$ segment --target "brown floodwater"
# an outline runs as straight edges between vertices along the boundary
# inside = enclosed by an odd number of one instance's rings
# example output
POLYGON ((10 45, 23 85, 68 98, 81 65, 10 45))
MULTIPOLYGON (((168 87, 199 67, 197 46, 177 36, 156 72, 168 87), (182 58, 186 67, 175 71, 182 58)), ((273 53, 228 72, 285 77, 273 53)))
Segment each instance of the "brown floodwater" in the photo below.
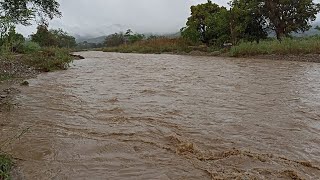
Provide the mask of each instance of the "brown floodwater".
POLYGON ((18 170, 14 178, 21 179, 197 179, 313 179, 320 179, 320 64, 312 63, 247 59, 237 59, 214 57, 201 57, 170 55, 148 55, 93 52, 80 52, 87 59, 75 61, 69 70, 43 74, 34 79, 29 80, 30 87, 19 87, 21 93, 15 100, 17 107, 10 112, 0 114, 1 123, 0 142, 8 138, 16 136, 25 131, 23 135, 4 149, 16 158, 18 170))

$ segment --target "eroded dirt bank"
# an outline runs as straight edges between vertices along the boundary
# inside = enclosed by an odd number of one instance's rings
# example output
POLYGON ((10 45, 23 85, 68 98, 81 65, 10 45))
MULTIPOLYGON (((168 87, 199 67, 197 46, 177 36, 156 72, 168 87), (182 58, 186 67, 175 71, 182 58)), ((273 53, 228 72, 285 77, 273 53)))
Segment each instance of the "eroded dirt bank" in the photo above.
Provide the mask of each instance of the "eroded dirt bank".
POLYGON ((29 80, 29 87, 20 87, 21 93, 15 101, 19 106, 9 113, 0 113, 1 125, 0 138, 5 139, 29 128, 28 132, 5 150, 18 159, 19 173, 18 178, 26 179, 234 179, 238 177, 244 179, 317 179, 320 175, 320 64, 312 63, 243 59, 226 59, 210 57, 199 57, 168 55, 147 55, 92 52, 81 52, 88 59, 76 61, 69 70, 39 75, 36 79, 29 80))

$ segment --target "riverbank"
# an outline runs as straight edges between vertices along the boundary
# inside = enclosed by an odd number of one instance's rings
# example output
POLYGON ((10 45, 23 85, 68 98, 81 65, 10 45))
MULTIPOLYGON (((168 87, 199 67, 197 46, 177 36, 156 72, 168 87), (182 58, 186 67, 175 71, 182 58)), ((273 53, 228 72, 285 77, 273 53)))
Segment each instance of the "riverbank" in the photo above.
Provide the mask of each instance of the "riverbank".
MULTIPOLYGON (((13 100, 16 95, 20 93, 20 90, 15 86, 28 86, 29 82, 25 80, 35 77, 42 72, 46 72, 58 70, 63 70, 68 68, 70 62, 75 59, 82 59, 83 57, 73 55, 69 54, 69 51, 65 49, 47 48, 41 51, 28 54, 6 54, 1 56, 0 61, 0 114, 8 112, 12 110, 16 105, 13 100)), ((3 152, 3 142, 8 140, 0 139, 0 180, 5 179, 10 179, 10 172, 13 165, 13 161, 10 156, 8 156, 6 152, 3 152)), ((5 125, 3 121, 0 121, 0 127, 4 127, 5 125)))
POLYGON ((102 51, 107 52, 132 53, 149 54, 175 54, 180 55, 203 56, 229 57, 244 58, 252 58, 276 60, 298 61, 309 62, 320 62, 320 36, 312 36, 314 37, 302 38, 283 39, 280 43, 278 40, 274 39, 265 40, 258 43, 243 42, 235 46, 226 48, 212 47, 208 47, 204 45, 195 45, 180 38, 176 39, 160 39, 146 40, 131 44, 122 45, 115 47, 109 47, 101 49, 102 51))

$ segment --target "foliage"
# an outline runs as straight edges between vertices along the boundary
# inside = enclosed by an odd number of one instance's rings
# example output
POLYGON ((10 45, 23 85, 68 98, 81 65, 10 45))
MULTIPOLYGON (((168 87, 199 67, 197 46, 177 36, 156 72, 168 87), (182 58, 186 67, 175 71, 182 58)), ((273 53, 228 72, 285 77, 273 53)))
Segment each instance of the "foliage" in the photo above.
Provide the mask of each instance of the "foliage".
POLYGON ((152 39, 144 40, 131 44, 123 45, 115 47, 108 47, 102 50, 105 52, 111 52, 132 53, 155 53, 155 54, 168 52, 172 53, 185 52, 189 52, 193 49, 190 48, 190 43, 185 40, 181 38, 177 39, 161 38, 154 38, 152 39))
POLYGON ((2 38, 0 38, 0 45, 3 53, 4 52, 18 52, 22 50, 25 39, 22 34, 16 33, 15 28, 14 26, 11 26, 8 31, 7 33, 2 35, 2 38))
POLYGON ((12 78, 12 75, 8 73, 0 73, 0 82, 3 81, 7 80, 12 78))
POLYGON ((310 0, 289 1, 287 0, 234 0, 229 3, 231 7, 229 10, 214 3, 209 0, 207 1, 209 2, 191 7, 191 15, 186 23, 186 27, 181 29, 181 33, 183 37, 190 40, 195 43, 200 42, 218 47, 221 47, 224 42, 232 42, 232 45, 244 40, 252 42, 256 41, 258 44, 261 39, 266 39, 268 36, 268 31, 270 30, 274 31, 280 41, 284 37, 289 37, 290 33, 295 32, 302 32, 310 29, 310 22, 315 20, 317 12, 320 12, 320 5, 310 0))
POLYGON ((10 172, 12 168, 13 164, 12 160, 6 155, 4 155, 0 154, 0 178, 1 180, 5 180, 10 179, 10 172))
POLYGON ((61 16, 61 14, 58 9, 59 7, 59 3, 55 0, 2 0, 0 3, 0 19, 5 18, 9 18, 12 23, 14 24, 18 24, 29 25, 31 20, 32 20, 38 17, 39 18, 43 21, 45 21, 45 19, 52 19, 57 16, 61 16))
POLYGON ((187 27, 183 28, 182 31, 182 36, 193 41, 197 39, 202 42, 209 45, 211 41, 218 38, 218 35, 214 32, 216 31, 215 26, 217 18, 214 16, 216 15, 223 12, 219 12, 226 10, 224 7, 220 7, 220 6, 210 1, 208 1, 208 2, 204 4, 200 4, 196 6, 192 6, 191 9, 191 15, 188 19, 187 24, 186 22, 187 27))
POLYGON ((298 55, 301 54, 319 54, 320 52, 320 37, 318 36, 313 36, 315 37, 305 38, 293 38, 295 39, 285 38, 282 42, 276 41, 278 40, 264 41, 260 42, 259 44, 247 42, 240 43, 240 44, 231 48, 230 53, 231 56, 239 57, 244 56, 250 56, 266 54, 277 54, 281 55, 294 54, 298 55))
POLYGON ((122 32, 118 33, 115 33, 110 35, 105 38, 104 45, 107 47, 114 47, 119 46, 125 44, 132 44, 136 42, 141 41, 144 39, 145 39, 145 35, 137 33, 132 33, 134 32, 130 29, 128 29, 124 35, 122 32))
POLYGON ((28 65, 34 67, 38 70, 47 72, 57 70, 63 70, 68 68, 73 59, 72 58, 69 54, 69 52, 67 49, 63 49, 50 47, 51 48, 45 48, 41 50, 43 51, 39 51, 23 56, 23 62, 28 65))
POLYGON ((301 0, 297 1, 279 0, 264 0, 259 3, 262 3, 261 7, 263 8, 264 14, 267 18, 270 23, 269 27, 276 32, 277 39, 281 39, 281 38, 286 36, 288 37, 291 32, 297 32, 301 31, 303 32, 308 30, 311 28, 310 21, 314 21, 316 19, 316 15, 320 10, 320 5, 312 1, 314 0, 301 0))
POLYGON ((65 48, 64 47, 68 48, 72 48, 76 46, 76 41, 74 37, 69 35, 69 34, 61 29, 55 30, 54 29, 49 31, 54 37, 55 41, 55 45, 61 48, 65 48))
POLYGON ((254 0, 234 0, 229 4, 231 5, 230 16, 230 21, 231 37, 233 44, 237 44, 240 39, 244 39, 250 41, 250 42, 255 41, 259 44, 260 39, 266 39, 268 35, 267 28, 267 22, 264 16, 260 5, 258 1, 254 0))
POLYGON ((112 47, 119 46, 125 43, 125 37, 123 33, 116 33, 112 34, 106 37, 104 43, 106 47, 112 47))
POLYGON ((31 35, 31 39, 32 41, 37 43, 42 47, 51 47, 53 46, 61 48, 72 48, 76 46, 76 41, 74 37, 69 35, 67 35, 69 34, 61 29, 55 30, 48 30, 48 25, 46 24, 42 24, 37 27, 37 31, 35 34, 31 35))
POLYGON ((37 27, 37 32, 35 34, 31 35, 31 41, 38 43, 41 47, 46 47, 55 46, 56 44, 54 35, 48 30, 48 25, 46 24, 42 24, 37 27))
POLYGON ((130 35, 128 38, 128 43, 132 43, 130 44, 140 41, 141 41, 146 37, 142 34, 135 33, 137 34, 130 35))
POLYGON ((20 53, 33 53, 41 50, 41 48, 39 44, 35 42, 30 41, 26 41, 23 45, 23 51, 20 53))

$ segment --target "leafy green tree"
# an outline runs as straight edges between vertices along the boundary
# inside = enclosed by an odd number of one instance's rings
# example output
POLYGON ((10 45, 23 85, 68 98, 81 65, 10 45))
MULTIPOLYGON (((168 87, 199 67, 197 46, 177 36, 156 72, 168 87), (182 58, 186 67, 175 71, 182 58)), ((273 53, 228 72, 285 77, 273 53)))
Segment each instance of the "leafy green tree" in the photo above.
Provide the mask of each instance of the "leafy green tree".
POLYGON ((211 40, 210 38, 209 44, 215 45, 216 46, 220 46, 226 42, 230 41, 231 32, 230 25, 230 11, 228 11, 225 7, 221 7, 217 12, 211 15, 208 19, 208 26, 207 31, 210 36, 211 40))
POLYGON ((62 48, 64 47, 67 48, 72 48, 76 46, 76 41, 74 37, 69 35, 69 34, 61 29, 53 30, 55 29, 49 30, 48 29, 48 25, 46 24, 42 24, 37 27, 37 31, 35 34, 31 35, 31 39, 32 41, 37 43, 42 47, 47 47, 54 46, 62 48))
POLYGON ((0 3, 0 19, 9 17, 14 24, 18 24, 29 25, 31 20, 32 20, 36 18, 40 18, 44 21, 46 19, 52 19, 57 16, 61 16, 61 14, 58 9, 59 7, 59 3, 55 0, 2 0, 0 3))
POLYGON ((37 27, 37 32, 35 34, 31 35, 31 41, 38 43, 41 47, 45 47, 56 46, 57 44, 56 38, 55 37, 48 29, 48 25, 46 24, 42 24, 37 27))
POLYGON ((185 27, 181 28, 180 32, 182 37, 189 40, 194 43, 198 43, 200 39, 200 33, 195 27, 189 26, 187 27, 185 27))
POLYGON ((216 36, 215 35, 212 30, 212 24, 211 20, 214 20, 213 15, 220 11, 221 7, 218 5, 208 0, 208 2, 203 4, 196 5, 191 7, 191 15, 188 19, 187 24, 186 22, 187 27, 183 29, 182 30, 182 35, 185 37, 190 39, 194 41, 197 37, 202 42, 206 44, 210 44, 210 41, 215 38, 212 36, 216 36))
POLYGON ((230 26, 231 30, 231 34, 233 41, 233 43, 236 43, 238 39, 245 39, 251 41, 255 41, 259 44, 260 39, 264 39, 267 38, 268 34, 267 22, 265 18, 264 17, 260 2, 256 0, 234 0, 234 1, 230 3, 231 7, 230 14, 231 12, 230 26))
POLYGON ((320 5, 316 3, 311 0, 298 0, 294 1, 286 0, 260 0, 260 6, 263 6, 264 14, 270 23, 269 27, 276 32, 277 39, 281 40, 282 37, 288 36, 293 32, 297 32, 301 31, 303 32, 309 30, 311 27, 310 22, 316 20, 316 15, 320 10, 320 5))
POLYGON ((17 33, 14 26, 11 26, 8 31, 8 33, 3 36, 0 41, 0 45, 2 48, 2 50, 4 50, 7 52, 16 52, 23 51, 23 44, 25 41, 25 39, 22 34, 17 33))

